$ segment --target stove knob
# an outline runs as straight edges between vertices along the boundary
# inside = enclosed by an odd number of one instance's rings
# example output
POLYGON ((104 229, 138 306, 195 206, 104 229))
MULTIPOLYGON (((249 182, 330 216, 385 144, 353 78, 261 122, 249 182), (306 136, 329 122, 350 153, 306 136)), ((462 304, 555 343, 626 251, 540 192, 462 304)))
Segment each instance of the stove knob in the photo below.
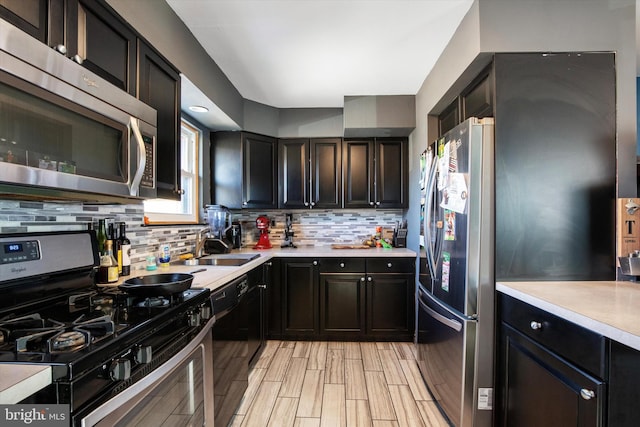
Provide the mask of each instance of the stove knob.
POLYGON ((140 364, 145 364, 151 362, 152 358, 152 347, 147 345, 143 345, 139 347, 138 346, 135 357, 135 361, 140 364))
POLYGON ((211 318, 212 316, 212 312, 211 307, 207 305, 203 305, 201 308, 201 315, 202 319, 207 320, 211 318))
POLYGON ((199 312, 192 312, 188 314, 187 319, 188 325, 191 327, 196 327, 200 325, 201 323, 201 317, 199 312))
POLYGON ((114 381, 126 380, 130 377, 131 371, 131 361, 127 359, 114 359, 110 367, 110 378, 114 381))

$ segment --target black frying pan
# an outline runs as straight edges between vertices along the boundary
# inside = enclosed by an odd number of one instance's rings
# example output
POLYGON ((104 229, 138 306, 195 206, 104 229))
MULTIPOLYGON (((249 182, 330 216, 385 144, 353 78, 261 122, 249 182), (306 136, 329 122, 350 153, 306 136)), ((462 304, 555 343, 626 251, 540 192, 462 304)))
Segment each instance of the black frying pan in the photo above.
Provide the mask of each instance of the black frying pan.
POLYGON ((118 288, 133 295, 146 296, 169 296, 173 294, 179 293, 189 289, 194 278, 193 274, 181 273, 168 273, 166 274, 156 274, 136 277, 128 279, 118 288))

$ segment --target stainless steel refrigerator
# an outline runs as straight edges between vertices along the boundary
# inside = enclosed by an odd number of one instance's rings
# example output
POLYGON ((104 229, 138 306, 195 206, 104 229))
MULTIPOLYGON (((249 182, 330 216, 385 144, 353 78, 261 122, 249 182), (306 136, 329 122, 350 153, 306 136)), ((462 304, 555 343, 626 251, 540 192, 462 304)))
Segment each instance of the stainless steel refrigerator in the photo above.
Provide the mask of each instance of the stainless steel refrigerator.
POLYGON ((492 118, 479 119, 471 118, 450 131, 429 146, 421 156, 421 177, 420 278, 417 290, 417 326, 416 343, 419 368, 428 387, 441 409, 454 426, 491 426, 493 401, 494 295, 495 288, 494 265, 495 218, 494 211, 494 127, 492 118))

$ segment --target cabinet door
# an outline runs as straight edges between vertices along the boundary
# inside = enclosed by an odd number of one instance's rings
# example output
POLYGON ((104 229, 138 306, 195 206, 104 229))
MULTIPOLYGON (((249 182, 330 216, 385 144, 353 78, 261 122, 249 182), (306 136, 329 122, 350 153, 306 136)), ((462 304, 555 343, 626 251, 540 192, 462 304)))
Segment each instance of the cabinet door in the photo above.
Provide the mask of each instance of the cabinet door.
POLYGON ((47 25, 49 5, 49 0, 0 0, 0 17, 44 43, 47 43, 47 25))
POLYGON ((323 336, 346 337, 362 336, 365 332, 365 273, 360 274, 320 274, 320 332, 323 336))
POLYGON ((375 182, 375 206, 381 208, 403 208, 407 207, 408 201, 408 172, 407 168, 408 158, 408 143, 406 139, 376 139, 375 150, 376 169, 375 182))
POLYGON ((4 19, 28 34, 51 47, 64 46, 67 51, 66 55, 70 57, 77 53, 77 0, 0 0, 0 18, 4 19))
POLYGON ((604 383, 584 372, 528 338, 506 324, 502 322, 501 333, 501 344, 499 369, 501 380, 501 396, 499 402, 499 425, 506 427, 510 426, 527 427, 552 426, 565 426, 594 427, 603 425, 604 405, 606 400, 604 383))
POLYGON ((279 200, 279 208, 303 208, 309 206, 309 181, 310 177, 309 168, 309 140, 305 139, 278 140, 279 200))
POLYGON ((383 336, 409 340, 413 338, 414 324, 414 287, 415 276, 408 274, 368 274, 366 283, 367 303, 367 333, 372 336, 383 336))
POLYGON ((137 38, 135 33, 123 22, 103 3, 93 0, 79 0, 78 11, 78 53, 83 60, 82 65, 110 82, 116 86, 134 96, 136 95, 136 48, 137 38))
POLYGON ((456 98, 438 117, 439 135, 443 135, 447 132, 452 129, 456 126, 461 122, 460 117, 459 98, 456 98))
POLYGON ((640 351, 634 349, 614 341, 610 341, 610 356, 608 386, 608 403, 607 412, 608 426, 625 427, 629 427, 636 426, 640 417, 640 405, 638 405, 638 384, 640 384, 640 351))
POLYGON ((310 142, 311 164, 311 171, 310 192, 311 194, 310 203, 312 207, 325 208, 340 208, 342 205, 342 197, 341 160, 342 156, 341 149, 341 140, 338 138, 329 138, 325 139, 312 139, 310 142))
POLYGON ((343 143, 343 173, 344 179, 343 192, 344 208, 357 208, 370 207, 374 206, 374 196, 373 192, 374 184, 374 169, 373 165, 374 151, 374 144, 373 140, 345 140, 343 143))
POLYGON ((282 261, 282 329, 283 335, 296 336, 311 336, 317 334, 318 330, 318 276, 317 261, 309 259, 295 259, 282 261))
POLYGON ((277 147, 276 140, 272 138, 257 135, 243 134, 243 208, 277 208, 276 161, 277 160, 276 153, 277 147))
POLYGON ((480 118, 493 116, 493 74, 488 70, 481 74, 479 78, 470 85, 470 87, 461 94, 463 111, 462 118, 463 121, 471 117, 475 117, 480 118))
POLYGON ((181 199, 180 166, 180 77, 177 71, 148 45, 141 41, 138 45, 139 59, 139 99, 157 110, 156 172, 158 197, 177 200, 181 199))

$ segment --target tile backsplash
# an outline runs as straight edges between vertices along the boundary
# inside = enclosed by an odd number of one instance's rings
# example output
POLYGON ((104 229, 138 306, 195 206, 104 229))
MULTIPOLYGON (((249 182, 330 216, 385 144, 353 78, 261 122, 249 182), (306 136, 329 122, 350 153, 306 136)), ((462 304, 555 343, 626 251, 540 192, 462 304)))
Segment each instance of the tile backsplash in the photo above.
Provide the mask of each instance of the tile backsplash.
MULTIPOLYGON (((144 213, 142 204, 111 205, 70 202, 40 202, 9 200, 0 200, 0 233, 82 230, 87 228, 90 223, 97 224, 98 219, 105 218, 127 224, 127 235, 132 244, 131 253, 132 269, 143 269, 147 255, 156 255, 163 244, 170 244, 172 256, 193 251, 197 232, 205 228, 202 224, 166 226, 143 226, 144 213)), ((244 210, 232 211, 231 220, 241 222, 243 246, 250 247, 257 242, 259 235, 254 223, 257 216, 264 214, 272 220, 269 236, 273 247, 279 246, 284 240, 285 218, 286 213, 292 213, 292 228, 295 234, 293 240, 296 245, 328 246, 334 243, 358 244, 375 233, 376 225, 391 230, 403 217, 403 211, 399 209, 389 210, 317 210, 286 210, 268 211, 244 210)))

